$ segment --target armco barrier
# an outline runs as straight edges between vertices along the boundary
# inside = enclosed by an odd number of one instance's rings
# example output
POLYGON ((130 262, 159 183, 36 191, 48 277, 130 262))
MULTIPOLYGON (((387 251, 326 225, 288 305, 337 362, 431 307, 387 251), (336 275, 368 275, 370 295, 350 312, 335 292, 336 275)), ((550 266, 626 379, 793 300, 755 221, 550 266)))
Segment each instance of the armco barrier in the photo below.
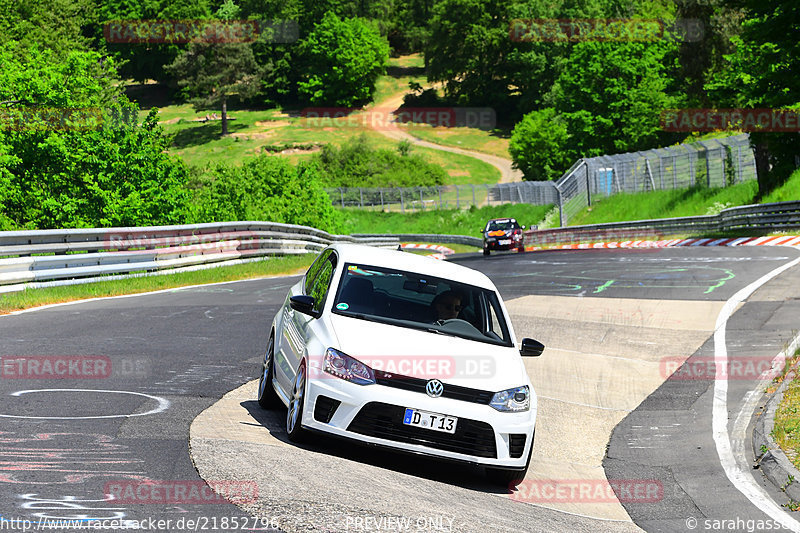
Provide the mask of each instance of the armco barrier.
MULTIPOLYGON (((460 235, 428 234, 412 234, 396 234, 388 235, 402 241, 423 242, 429 242, 441 244, 461 244, 478 247, 482 247, 483 243, 482 238, 460 235)), ((359 239, 374 239, 388 236, 385 234, 354 234, 353 237, 359 239)))
MULTIPOLYGON (((309 227, 267 222, 228 222, 191 225, 123 228, 21 231, 0 232, 0 293, 49 284, 65 284, 117 277, 136 272, 148 273, 203 268, 214 265, 238 263, 272 255, 288 255, 319 251, 332 242, 347 242, 394 247, 401 241, 447 243, 482 246, 482 238, 459 235, 409 234, 384 235, 366 234, 350 236, 334 235, 309 227)), ((716 215, 601 224, 525 232, 525 246, 667 237, 677 235, 701 235, 737 231, 757 231, 763 233, 800 227, 800 201, 728 208, 716 215)))
POLYGON ((525 246, 535 246, 611 240, 626 240, 650 238, 659 238, 677 235, 691 235, 695 236, 737 231, 751 231, 766 232, 786 230, 800 227, 800 201, 734 207, 723 210, 717 215, 647 220, 579 226, 525 232, 525 246))
POLYGON ((232 222, 190 225, 124 228, 53 230, 0 232, 0 292, 9 292, 39 285, 49 280, 86 279, 137 272, 152 272, 218 263, 230 263, 272 255, 287 255, 319 251, 332 242, 350 242, 378 246, 396 246, 400 240, 393 236, 358 237, 334 235, 309 227, 267 222, 232 222))

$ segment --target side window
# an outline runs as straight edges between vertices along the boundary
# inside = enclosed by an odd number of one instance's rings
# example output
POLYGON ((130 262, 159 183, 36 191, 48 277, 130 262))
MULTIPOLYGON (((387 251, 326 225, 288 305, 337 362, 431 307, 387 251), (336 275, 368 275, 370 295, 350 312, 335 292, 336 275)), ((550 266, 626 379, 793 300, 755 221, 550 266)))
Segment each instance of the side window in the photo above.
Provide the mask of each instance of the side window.
POLYGON ((319 259, 312 267, 313 268, 319 261, 320 263, 316 270, 316 276, 310 284, 306 283, 306 294, 313 297, 315 301, 315 310, 318 311, 322 309, 331 283, 336 264, 336 256, 331 250, 327 254, 319 259))
POLYGON ((510 341, 508 331, 499 304, 495 298, 485 298, 486 308, 488 321, 487 326, 488 329, 487 334, 494 334, 499 339, 506 342, 510 341))
POLYGON ((307 295, 311 295, 311 288, 316 278, 323 266, 323 265, 332 252, 331 250, 327 250, 320 255, 309 268, 305 275, 304 293, 307 295))

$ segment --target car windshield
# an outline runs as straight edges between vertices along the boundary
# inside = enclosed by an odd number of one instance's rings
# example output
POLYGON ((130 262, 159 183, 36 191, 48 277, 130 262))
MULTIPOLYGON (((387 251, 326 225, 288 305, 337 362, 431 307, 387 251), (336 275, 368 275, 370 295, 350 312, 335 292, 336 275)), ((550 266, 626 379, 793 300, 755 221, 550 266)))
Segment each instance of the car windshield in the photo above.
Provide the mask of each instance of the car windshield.
POLYGON ((487 226, 487 231, 491 231, 502 230, 506 231, 508 230, 515 229, 516 225, 515 221, 509 220, 501 220, 497 221, 490 221, 487 226))
POLYGON ((505 318, 501 309, 498 296, 494 291, 445 279, 387 268, 346 263, 331 312, 361 319, 384 323, 505 346, 513 345, 505 318))

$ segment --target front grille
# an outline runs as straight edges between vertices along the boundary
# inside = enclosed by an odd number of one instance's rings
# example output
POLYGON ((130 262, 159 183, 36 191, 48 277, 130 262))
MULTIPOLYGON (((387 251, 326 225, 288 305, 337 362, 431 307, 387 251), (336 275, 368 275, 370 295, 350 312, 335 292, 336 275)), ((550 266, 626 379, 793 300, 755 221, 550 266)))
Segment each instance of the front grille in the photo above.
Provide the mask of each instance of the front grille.
POLYGON ((511 458, 520 458, 523 454, 526 442, 527 434, 509 434, 509 453, 511 458))
POLYGON ((459 418, 456 427, 456 432, 451 434, 402 424, 406 408, 378 402, 370 402, 364 406, 350 424, 347 430, 364 435, 404 443, 421 445, 437 449, 485 458, 496 458, 497 454, 494 431, 488 423, 463 418, 459 418))
POLYGON ((339 401, 323 395, 319 395, 316 400, 314 412, 314 419, 323 423, 329 423, 334 414, 338 408, 341 402, 339 401))
MULTIPOLYGON (((388 374, 382 371, 375 370, 376 382, 378 384, 395 388, 399 388, 404 390, 426 394, 426 385, 429 380, 392 374, 388 374)), ((486 391, 448 384, 444 384, 444 389, 442 397, 463 401, 485 405, 489 405, 495 393, 486 391)))

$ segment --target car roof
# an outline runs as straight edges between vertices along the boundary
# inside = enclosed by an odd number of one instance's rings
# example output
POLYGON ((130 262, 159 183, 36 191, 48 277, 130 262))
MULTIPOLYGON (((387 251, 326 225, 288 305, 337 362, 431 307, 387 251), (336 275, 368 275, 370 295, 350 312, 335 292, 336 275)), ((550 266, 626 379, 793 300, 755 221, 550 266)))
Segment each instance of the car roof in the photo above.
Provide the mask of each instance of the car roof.
POLYGON ((491 219, 486 223, 495 222, 515 222, 517 221, 513 218, 509 217, 504 217, 506 218, 501 218, 491 219))
POLYGON ((359 263, 371 266, 380 266, 438 277, 494 290, 496 291, 496 287, 486 275, 476 270, 453 263, 395 249, 390 249, 354 244, 336 243, 330 246, 339 253, 340 260, 349 263, 359 263))

